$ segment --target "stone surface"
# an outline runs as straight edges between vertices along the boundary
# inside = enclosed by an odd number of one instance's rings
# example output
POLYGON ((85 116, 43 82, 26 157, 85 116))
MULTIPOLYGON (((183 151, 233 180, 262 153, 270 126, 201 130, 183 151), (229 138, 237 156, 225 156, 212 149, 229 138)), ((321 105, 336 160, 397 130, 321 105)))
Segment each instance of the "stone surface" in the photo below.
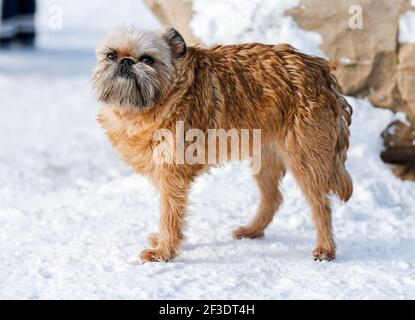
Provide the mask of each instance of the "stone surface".
POLYGON ((337 63, 336 75, 343 89, 346 94, 361 97, 366 97, 376 106, 404 112, 412 124, 412 127, 394 123, 384 133, 386 151, 382 153, 382 157, 386 162, 395 164, 394 172, 404 179, 415 179, 414 161, 415 147, 412 143, 415 121, 415 44, 399 44, 398 38, 400 17, 408 10, 414 10, 408 0, 347 0, 337 1, 315 0, 301 0, 301 5, 289 12, 303 29, 318 32, 323 36, 322 49, 328 58, 337 63), (352 9, 356 4, 362 8, 362 29, 353 29, 354 18, 358 12, 352 9), (393 135, 388 132, 392 129, 396 130, 393 135))
POLYGON ((399 176, 405 179, 411 180, 415 180, 415 129, 399 121, 395 121, 389 125, 387 129, 381 134, 384 139, 384 146, 385 148, 381 155, 381 157, 385 162, 393 165, 394 172, 399 176))
POLYGON ((415 123, 415 44, 405 44, 400 48, 399 55, 399 62, 397 76, 397 84, 399 92, 407 107, 407 112, 413 123, 415 123))
POLYGON ((302 0, 300 6, 288 12, 299 24, 304 29, 319 32, 324 37, 322 48, 327 57, 337 62, 337 68, 336 74, 345 92, 350 95, 372 95, 377 105, 388 107, 393 106, 395 85, 393 83, 396 78, 397 60, 396 52, 398 44, 397 40, 399 20, 401 14, 407 6, 407 0, 382 1, 376 0, 347 0, 337 1, 315 0, 302 0), (358 4, 362 9, 362 29, 353 29, 356 15, 356 11, 349 9, 358 4))

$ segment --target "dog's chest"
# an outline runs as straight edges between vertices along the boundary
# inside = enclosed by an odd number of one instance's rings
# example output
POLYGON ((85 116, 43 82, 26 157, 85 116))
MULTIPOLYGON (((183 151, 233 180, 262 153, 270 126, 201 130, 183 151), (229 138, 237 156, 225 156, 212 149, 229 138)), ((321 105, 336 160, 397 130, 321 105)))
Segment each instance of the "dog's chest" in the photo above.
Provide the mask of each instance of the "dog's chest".
POLYGON ((148 174, 154 169, 153 152, 153 137, 155 129, 153 125, 138 118, 125 117, 115 113, 111 108, 102 108, 99 113, 98 120, 106 132, 114 147, 126 163, 133 167, 134 170, 142 174, 148 174))

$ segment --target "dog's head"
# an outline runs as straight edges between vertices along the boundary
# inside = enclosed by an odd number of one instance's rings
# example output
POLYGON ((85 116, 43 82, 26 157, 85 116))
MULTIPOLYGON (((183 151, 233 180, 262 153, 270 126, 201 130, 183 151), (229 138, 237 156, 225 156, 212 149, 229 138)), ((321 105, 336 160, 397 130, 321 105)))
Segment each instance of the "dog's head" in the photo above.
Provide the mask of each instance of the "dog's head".
POLYGON ((109 104, 124 109, 144 110, 150 108, 162 99, 172 84, 176 73, 176 62, 186 56, 187 48, 184 39, 173 27, 160 32, 140 31, 133 27, 119 27, 105 37, 97 49, 97 65, 94 71, 93 84, 98 100, 105 104, 109 104))

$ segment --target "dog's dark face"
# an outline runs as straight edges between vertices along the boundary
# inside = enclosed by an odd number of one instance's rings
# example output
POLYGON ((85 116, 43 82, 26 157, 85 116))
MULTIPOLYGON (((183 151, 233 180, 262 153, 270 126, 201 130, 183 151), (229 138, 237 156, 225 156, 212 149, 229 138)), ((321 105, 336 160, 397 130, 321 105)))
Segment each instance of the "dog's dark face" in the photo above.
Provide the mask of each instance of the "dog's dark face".
POLYGON ((93 84, 98 100, 103 103, 125 109, 145 110, 152 107, 162 98, 174 81, 176 60, 183 58, 187 50, 183 37, 172 27, 163 32, 144 32, 131 27, 121 27, 110 33, 99 46, 97 50, 97 64, 93 77, 93 84))

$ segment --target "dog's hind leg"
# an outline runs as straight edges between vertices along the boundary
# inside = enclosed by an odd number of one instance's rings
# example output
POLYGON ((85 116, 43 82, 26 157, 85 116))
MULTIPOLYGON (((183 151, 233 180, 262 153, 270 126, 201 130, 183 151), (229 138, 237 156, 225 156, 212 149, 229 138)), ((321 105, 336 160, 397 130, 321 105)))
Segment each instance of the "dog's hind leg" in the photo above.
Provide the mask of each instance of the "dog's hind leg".
POLYGON ((279 189, 280 180, 284 177, 286 171, 284 161, 282 157, 274 147, 265 147, 262 149, 261 160, 261 170, 255 177, 260 191, 261 201, 257 214, 251 222, 246 226, 236 229, 233 233, 235 238, 239 239, 246 238, 260 238, 264 236, 264 231, 271 222, 275 214, 284 199, 279 189))
POLYGON ((321 128, 311 127, 306 128, 297 128, 297 136, 293 136, 287 143, 288 165, 301 188, 311 208, 317 231, 317 245, 313 253, 315 260, 331 260, 335 259, 336 247, 334 240, 332 228, 332 211, 330 201, 328 197, 330 190, 330 181, 333 170, 334 147, 335 143, 330 143, 332 139, 329 128, 325 133, 321 128))

